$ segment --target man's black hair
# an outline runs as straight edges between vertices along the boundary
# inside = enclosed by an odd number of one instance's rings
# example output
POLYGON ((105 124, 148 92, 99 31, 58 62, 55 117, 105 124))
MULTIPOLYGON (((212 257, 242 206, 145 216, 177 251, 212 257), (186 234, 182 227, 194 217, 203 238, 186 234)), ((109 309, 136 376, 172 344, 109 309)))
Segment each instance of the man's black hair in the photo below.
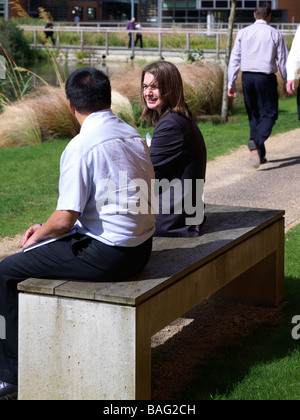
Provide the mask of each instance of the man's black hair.
POLYGON ((66 95, 74 109, 83 114, 88 114, 110 108, 111 104, 111 85, 108 77, 101 71, 94 68, 85 67, 77 70, 70 75, 66 83, 66 95))
POLYGON ((258 7, 257 7, 255 11, 257 20, 258 19, 261 19, 266 20, 267 18, 271 13, 272 12, 271 5, 269 2, 265 1, 264 2, 260 2, 258 7))

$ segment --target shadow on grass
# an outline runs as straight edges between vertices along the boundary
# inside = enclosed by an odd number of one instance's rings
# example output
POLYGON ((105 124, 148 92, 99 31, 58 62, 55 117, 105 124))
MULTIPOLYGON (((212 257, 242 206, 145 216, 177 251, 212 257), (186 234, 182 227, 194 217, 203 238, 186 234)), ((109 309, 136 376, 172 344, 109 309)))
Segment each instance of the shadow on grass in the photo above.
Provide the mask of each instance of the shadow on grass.
POLYGON ((214 300, 209 300, 184 316, 182 320, 191 322, 159 347, 155 347, 152 351, 153 367, 153 399, 200 400, 225 399, 300 399, 300 386, 288 391, 286 385, 283 390, 277 382, 280 376, 283 388, 286 381, 291 381, 300 384, 300 370, 295 368, 293 359, 289 361, 289 357, 295 352, 299 352, 295 359, 299 360, 300 355, 299 342, 292 338, 292 318, 300 312, 299 304, 300 298, 299 278, 286 277, 287 300, 281 309, 260 308, 246 305, 214 300), (250 373, 259 366, 258 374, 250 373), (280 367, 283 361, 284 367, 280 367))

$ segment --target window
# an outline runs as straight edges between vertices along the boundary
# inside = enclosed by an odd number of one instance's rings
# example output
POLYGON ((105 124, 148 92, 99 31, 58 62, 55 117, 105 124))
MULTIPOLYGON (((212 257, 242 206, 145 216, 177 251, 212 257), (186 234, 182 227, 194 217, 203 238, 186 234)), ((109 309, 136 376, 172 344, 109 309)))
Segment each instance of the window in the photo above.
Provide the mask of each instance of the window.
POLYGON ((102 3, 102 20, 106 21, 111 20, 130 20, 131 18, 131 2, 127 1, 120 2, 112 1, 106 1, 102 3))
POLYGON ((216 7, 219 8, 228 8, 228 4, 227 1, 216 1, 216 7))
POLYGON ((83 7, 78 6, 74 6, 72 10, 73 21, 74 20, 76 22, 83 20, 83 7))
POLYGON ((213 2, 212 0, 208 1, 204 1, 206 0, 202 1, 202 7, 205 8, 212 8, 214 7, 213 2))
POLYGON ((88 7, 88 21, 93 21, 97 20, 97 9, 93 7, 88 7))
POLYGON ((192 9, 197 9, 197 4, 196 4, 197 2, 196 1, 192 1, 188 0, 187 4, 187 8, 192 9))
POLYGON ((4 1, 0 1, 0 16, 3 15, 4 15, 5 11, 5 3, 4 1))
POLYGON ((170 9, 174 8, 174 2, 172 1, 164 1, 162 4, 162 8, 165 9, 170 9))
POLYGON ((245 1, 245 8, 249 8, 254 9, 257 7, 257 1, 245 1))

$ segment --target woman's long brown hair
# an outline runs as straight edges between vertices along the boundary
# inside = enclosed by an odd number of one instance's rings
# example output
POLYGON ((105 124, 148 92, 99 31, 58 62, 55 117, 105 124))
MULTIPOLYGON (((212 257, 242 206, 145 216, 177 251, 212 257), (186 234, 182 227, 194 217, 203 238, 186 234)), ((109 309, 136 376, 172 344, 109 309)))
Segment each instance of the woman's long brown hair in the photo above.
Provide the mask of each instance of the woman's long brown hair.
POLYGON ((184 94, 182 78, 180 72, 174 64, 166 61, 157 61, 159 62, 152 63, 148 65, 143 69, 141 81, 141 88, 142 102, 144 107, 141 119, 145 120, 150 124, 154 125, 165 115, 170 112, 175 112, 189 119, 193 118, 184 100, 184 94), (149 109, 145 100, 143 87, 144 79, 146 73, 151 73, 154 77, 155 81, 158 85, 161 97, 164 103, 162 111, 160 114, 155 110, 149 109))

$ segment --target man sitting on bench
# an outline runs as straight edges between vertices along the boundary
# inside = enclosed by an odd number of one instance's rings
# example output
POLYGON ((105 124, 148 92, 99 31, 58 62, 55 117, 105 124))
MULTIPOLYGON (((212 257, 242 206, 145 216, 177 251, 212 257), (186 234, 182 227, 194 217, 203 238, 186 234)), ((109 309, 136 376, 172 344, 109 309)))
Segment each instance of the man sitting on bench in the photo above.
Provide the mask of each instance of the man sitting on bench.
POLYGON ((65 87, 70 109, 81 125, 81 131, 67 146, 62 156, 61 161, 58 204, 56 210, 44 224, 37 224, 27 230, 23 243, 23 252, 7 258, 0 263, 0 315, 6 320, 6 340, 0 340, 0 400, 17 396, 18 360, 18 299, 17 284, 28 278, 40 278, 95 282, 124 281, 143 269, 149 259, 152 248, 152 239, 155 229, 155 216, 149 207, 148 211, 140 212, 136 211, 133 191, 128 192, 126 187, 138 179, 147 185, 149 194, 144 201, 151 206, 151 180, 155 178, 148 147, 145 142, 134 129, 115 116, 111 110, 111 87, 109 79, 101 71, 90 68, 76 70, 69 78, 65 87))

